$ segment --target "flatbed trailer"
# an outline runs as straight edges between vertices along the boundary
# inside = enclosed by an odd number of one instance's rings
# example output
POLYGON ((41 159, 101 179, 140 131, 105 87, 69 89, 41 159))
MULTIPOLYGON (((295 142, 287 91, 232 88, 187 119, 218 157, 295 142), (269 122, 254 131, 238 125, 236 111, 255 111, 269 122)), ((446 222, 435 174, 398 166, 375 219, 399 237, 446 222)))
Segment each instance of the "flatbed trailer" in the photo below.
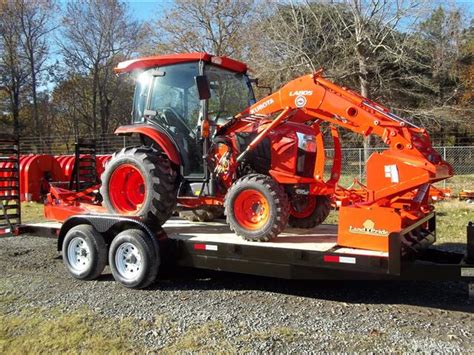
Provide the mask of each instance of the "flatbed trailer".
MULTIPOLYGON (((0 216, 0 236, 27 233, 57 238, 57 243, 69 272, 78 279, 92 279, 98 277, 108 262, 116 280, 127 287, 144 288, 159 278, 159 268, 165 266, 181 266, 289 279, 316 280, 320 279, 433 280, 466 280, 469 285, 469 297, 474 299, 474 223, 468 222, 466 248, 464 253, 441 250, 431 245, 436 234, 434 211, 404 230, 389 235, 389 247, 387 252, 370 251, 337 246, 337 225, 321 225, 311 230, 303 229, 287 229, 271 242, 248 242, 233 234, 225 222, 195 223, 175 218, 168 221, 162 228, 148 225, 138 218, 104 214, 92 200, 81 205, 75 199, 86 195, 85 191, 67 191, 62 200, 69 201, 67 205, 49 205, 50 210, 56 208, 59 214, 82 213, 66 219, 63 223, 50 223, 22 224, 20 211, 19 144, 18 137, 1 137, 0 138, 0 160, 13 166, 0 168, 3 173, 0 199, 3 212, 0 216), (424 246, 422 241, 416 245, 406 246, 412 231, 422 225, 427 227, 429 241, 424 246), (127 271, 127 267, 143 276, 138 278, 127 271), (139 250, 141 253, 130 253, 130 249, 139 250)), ((80 143, 76 147, 76 162, 81 158, 80 143)), ((76 176, 77 189, 82 178, 76 176)))
MULTIPOLYGON (((48 223, 28 224, 20 226, 19 233, 58 237, 58 250, 64 250, 63 243, 68 233, 77 225, 90 225, 105 241, 106 249, 110 247, 117 234, 133 230, 141 230, 145 236, 154 242, 157 262, 157 267, 180 266, 288 279, 317 280, 325 279, 342 280, 463 280, 468 282, 469 299, 474 298, 474 225, 471 221, 467 227, 467 240, 465 253, 445 251, 432 246, 407 253, 402 244, 403 234, 410 233, 410 228, 389 236, 389 252, 380 252, 340 247, 336 245, 337 225, 321 225, 311 230, 297 229, 288 229, 273 241, 261 243, 246 241, 232 233, 224 221, 220 222, 197 223, 175 218, 168 221, 162 228, 154 229, 143 223, 140 219, 113 215, 95 215, 91 214, 71 217, 63 223, 48 223)), ((123 284, 128 287, 143 288, 145 284, 131 284, 118 279, 123 284)), ((434 223, 434 218, 430 218, 430 223, 434 223)))

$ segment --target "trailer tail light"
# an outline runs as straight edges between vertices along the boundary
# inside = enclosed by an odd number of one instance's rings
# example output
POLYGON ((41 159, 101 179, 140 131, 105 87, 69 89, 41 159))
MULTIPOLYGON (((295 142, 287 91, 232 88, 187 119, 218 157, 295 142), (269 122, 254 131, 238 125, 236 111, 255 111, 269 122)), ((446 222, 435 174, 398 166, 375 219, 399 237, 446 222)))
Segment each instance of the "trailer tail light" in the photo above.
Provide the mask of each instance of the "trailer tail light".
POLYGON ((0 235, 8 234, 12 231, 11 230, 10 228, 5 228, 7 229, 0 229, 0 235))
POLYGON ((347 257, 331 255, 324 255, 324 259, 323 257, 324 262, 331 263, 341 263, 352 264, 356 264, 356 258, 354 257, 347 257))
POLYGON ((218 246, 217 245, 207 244, 194 244, 194 250, 203 250, 212 251, 216 251, 218 250, 218 246))

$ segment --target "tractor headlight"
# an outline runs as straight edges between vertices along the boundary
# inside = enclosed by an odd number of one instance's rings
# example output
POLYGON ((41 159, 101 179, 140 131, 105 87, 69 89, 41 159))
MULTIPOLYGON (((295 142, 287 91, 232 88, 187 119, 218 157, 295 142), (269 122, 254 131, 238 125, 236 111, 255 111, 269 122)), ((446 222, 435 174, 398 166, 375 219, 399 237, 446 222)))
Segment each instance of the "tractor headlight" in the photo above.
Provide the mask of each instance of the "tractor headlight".
POLYGON ((296 132, 297 136, 298 144, 298 148, 303 150, 307 152, 316 152, 316 137, 313 135, 307 135, 303 133, 299 132, 296 132))

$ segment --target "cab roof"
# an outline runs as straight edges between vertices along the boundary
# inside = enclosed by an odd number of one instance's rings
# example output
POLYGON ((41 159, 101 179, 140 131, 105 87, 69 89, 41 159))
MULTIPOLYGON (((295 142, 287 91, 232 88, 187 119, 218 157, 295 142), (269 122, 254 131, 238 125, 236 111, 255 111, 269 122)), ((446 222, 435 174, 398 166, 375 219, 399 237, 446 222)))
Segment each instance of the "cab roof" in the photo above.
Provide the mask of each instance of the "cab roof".
POLYGON ((224 56, 216 56, 203 52, 198 52, 194 53, 188 53, 154 56, 139 58, 121 62, 114 69, 115 73, 120 74, 130 72, 136 70, 144 70, 150 68, 189 62, 204 61, 238 73, 246 73, 247 69, 247 65, 243 63, 224 56))

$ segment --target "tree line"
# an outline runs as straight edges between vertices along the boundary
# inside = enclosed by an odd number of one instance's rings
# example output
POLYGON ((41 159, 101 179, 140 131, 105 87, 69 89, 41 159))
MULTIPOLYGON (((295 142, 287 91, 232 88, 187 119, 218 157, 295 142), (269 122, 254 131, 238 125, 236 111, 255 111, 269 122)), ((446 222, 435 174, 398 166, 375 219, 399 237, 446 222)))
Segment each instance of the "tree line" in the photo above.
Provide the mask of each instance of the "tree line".
MULTIPOLYGON (((117 78, 112 69, 121 61, 139 56, 196 51, 205 51, 218 55, 225 55, 248 63, 252 75, 274 90, 295 77, 323 68, 327 77, 389 107, 396 113, 412 120, 415 124, 426 127, 437 144, 458 145, 474 143, 474 24, 471 13, 453 5, 436 4, 422 0, 341 0, 337 1, 311 0, 292 1, 248 0, 176 0, 163 13, 157 0, 155 20, 141 21, 136 19, 127 3, 116 0, 88 0, 59 3, 52 0, 5 0, 0 3, 0 125, 3 130, 18 133, 24 137, 36 137, 39 145, 54 136, 73 137, 85 136, 105 139, 118 125, 129 123, 134 84, 130 78, 117 78)), ((343 136, 345 146, 373 145, 377 143, 347 134, 343 136)), ((260 97, 269 92, 256 89, 260 97)))

